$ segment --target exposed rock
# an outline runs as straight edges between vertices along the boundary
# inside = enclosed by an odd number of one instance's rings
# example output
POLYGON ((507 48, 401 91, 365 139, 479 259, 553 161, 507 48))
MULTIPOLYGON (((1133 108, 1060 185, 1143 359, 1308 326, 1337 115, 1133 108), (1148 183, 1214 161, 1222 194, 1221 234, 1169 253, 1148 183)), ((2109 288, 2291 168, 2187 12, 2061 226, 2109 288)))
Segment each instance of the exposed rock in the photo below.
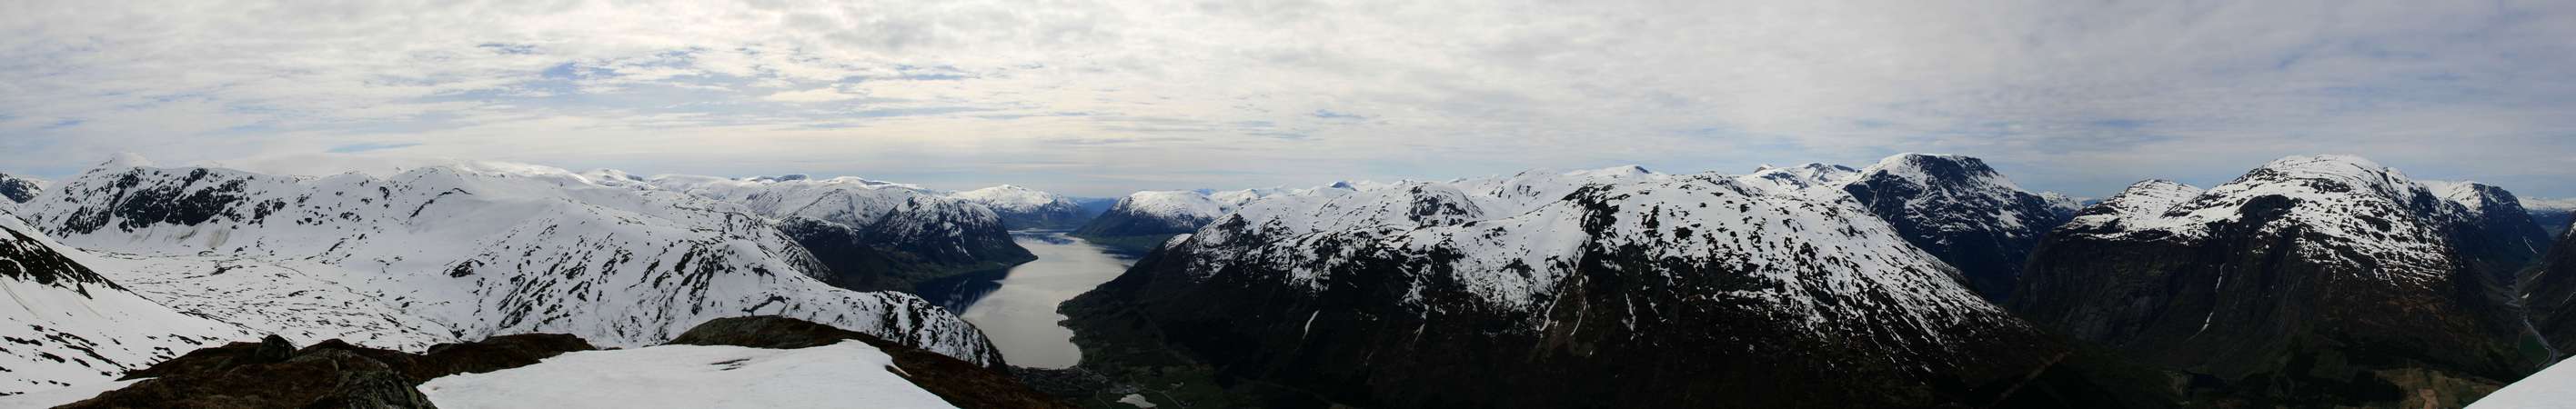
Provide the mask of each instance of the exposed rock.
POLYGON ((593 349, 587 342, 566 334, 526 334, 496 337, 477 342, 439 345, 424 355, 355 346, 334 339, 298 350, 274 334, 257 343, 240 342, 199 350, 128 375, 128 379, 151 378, 65 407, 70 408, 428 408, 435 407, 415 388, 426 380, 457 373, 481 372, 525 366, 562 353, 593 349))

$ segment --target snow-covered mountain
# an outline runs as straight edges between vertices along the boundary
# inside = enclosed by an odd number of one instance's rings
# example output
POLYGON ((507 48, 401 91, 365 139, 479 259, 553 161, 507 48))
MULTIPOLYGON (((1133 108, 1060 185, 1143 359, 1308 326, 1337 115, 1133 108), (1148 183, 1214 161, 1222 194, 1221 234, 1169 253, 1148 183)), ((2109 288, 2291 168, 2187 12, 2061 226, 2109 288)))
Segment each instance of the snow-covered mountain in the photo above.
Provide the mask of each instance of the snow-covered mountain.
MULTIPOLYGON (((1233 211, 1235 207, 1261 198, 1289 191, 1289 189, 1249 189, 1223 192, 1195 191, 1144 191, 1133 193, 1119 200, 1105 212, 1095 217, 1071 234, 1124 252, 1141 254, 1160 247, 1169 237, 1194 231, 1219 216, 1233 211)), ((1349 185, 1337 184, 1323 189, 1349 190, 1349 185)))
POLYGON ((2489 275, 2494 282, 2509 285, 2516 281, 2516 276, 2532 264, 2552 243, 2553 237, 2535 221, 2516 195, 2500 187, 2476 182, 2422 181, 2437 195, 2459 206, 2464 212, 2459 215, 2466 222, 2450 224, 2455 250, 2472 253, 2464 255, 2474 269, 2489 275))
MULTIPOLYGON (((2052 232, 2033 257, 2011 306, 2034 323, 2103 345, 2147 363, 2211 377, 2215 387, 2232 390, 2230 398, 2294 406, 2373 404, 2462 402, 2524 371, 2512 343, 2520 330, 2497 282, 2478 268, 2529 255, 2529 247, 2463 235, 2487 224, 2481 215, 2509 207, 2472 208, 2393 169, 2351 156, 2292 156, 2266 164, 2229 183, 2205 190, 2165 181, 2146 181, 2081 212, 2074 220, 2052 232), (2324 389, 2293 390, 2263 385, 2318 384, 2324 389)), ((2474 188, 2484 200, 2511 202, 2500 190, 2474 188)))
POLYGON ((1907 407, 1993 403, 1994 386, 2019 383, 2063 349, 1964 286, 1949 266, 1914 246, 1847 195, 1820 195, 1727 174, 1666 175, 1627 167, 1577 172, 1530 172, 1506 177, 1300 192, 1250 202, 1169 245, 1114 281, 1067 304, 1078 337, 1120 339, 1139 325, 1103 325, 1133 318, 1170 346, 1232 373, 1313 392, 1340 403, 1377 407, 1790 407, 1822 405, 1907 407))
POLYGON ((1012 241, 1001 216, 984 205, 913 185, 849 177, 815 179, 802 175, 744 178, 677 175, 638 177, 613 171, 593 171, 592 180, 617 180, 737 204, 761 215, 782 220, 788 235, 822 260, 817 277, 837 286, 866 291, 911 290, 917 282, 963 273, 999 269, 1031 260, 1035 257, 1012 241))
MULTIPOLYGON (((216 168, 158 168, 131 158, 112 161, 60 184, 59 193, 22 206, 30 223, 70 245, 105 253, 104 261, 133 267, 112 278, 194 314, 308 342, 331 336, 370 346, 416 351, 433 343, 529 332, 570 333, 607 346, 651 345, 708 319, 753 314, 784 315, 837 325, 981 363, 999 362, 991 346, 971 325, 908 293, 845 291, 808 276, 822 264, 789 237, 760 209, 635 184, 635 178, 608 180, 530 164, 466 163, 421 167, 382 177, 354 173, 323 177, 279 176, 216 168)), ((890 203, 895 209, 955 203, 934 197, 890 203)), ((956 211, 991 217, 978 206, 960 205, 956 211)))
POLYGON ((999 216, 1004 227, 1011 230, 1032 229, 1068 229, 1080 227, 1088 220, 1079 203, 1069 197, 1013 185, 1002 185, 987 188, 951 193, 949 197, 984 205, 999 216))
POLYGON ((1890 156, 1836 183, 1837 187, 1893 226, 1905 239, 1960 270, 1971 287, 1989 300, 2007 300, 2031 250, 2050 229, 2065 221, 2059 206, 2046 196, 2028 192, 1977 158, 1954 155, 1931 155, 1907 153, 1890 156))
POLYGON ((88 255, 54 242, 6 211, 0 211, 0 262, 0 288, 5 288, 14 307, 0 313, 0 338, 9 342, 0 348, 0 395, 11 395, 111 380, 123 374, 207 345, 256 337, 242 328, 183 313, 134 294, 87 265, 88 255))

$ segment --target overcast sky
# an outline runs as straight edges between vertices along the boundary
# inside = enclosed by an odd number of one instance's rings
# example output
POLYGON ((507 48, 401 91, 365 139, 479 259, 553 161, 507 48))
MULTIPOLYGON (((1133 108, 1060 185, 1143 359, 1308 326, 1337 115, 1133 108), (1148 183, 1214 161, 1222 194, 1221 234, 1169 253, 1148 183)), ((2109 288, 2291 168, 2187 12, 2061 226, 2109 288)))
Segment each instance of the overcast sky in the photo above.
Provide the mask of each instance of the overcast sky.
POLYGON ((2027 187, 2100 197, 2141 178, 2168 178, 2209 186, 2284 154, 2358 153, 2422 178, 2486 180, 2534 197, 2576 197, 2576 1, 2220 1, 1838 2, 1050 1, 1036 3, 445 1, 366 5, 215 1, 157 2, 0 1, 0 171, 61 178, 122 150, 174 164, 327 154, 485 159, 645 173, 854 175, 958 190, 1005 182, 1094 197, 1150 189, 1317 185, 1340 179, 1440 179, 1552 168, 1640 164, 1659 171, 1745 171, 1761 163, 1868 163, 1897 151, 1983 156, 2027 187))

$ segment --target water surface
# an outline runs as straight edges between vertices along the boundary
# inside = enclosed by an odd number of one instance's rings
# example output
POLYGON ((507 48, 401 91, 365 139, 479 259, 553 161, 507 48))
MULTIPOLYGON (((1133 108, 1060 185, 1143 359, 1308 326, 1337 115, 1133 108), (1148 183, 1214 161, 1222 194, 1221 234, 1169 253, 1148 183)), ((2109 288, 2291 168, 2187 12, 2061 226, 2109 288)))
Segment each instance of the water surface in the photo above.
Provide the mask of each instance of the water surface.
POLYGON ((1036 255, 1037 259, 997 274, 973 274, 926 283, 916 289, 927 298, 954 311, 961 311, 960 316, 983 331, 1014 367, 1063 368, 1077 364, 1081 353, 1070 341, 1072 333, 1058 323, 1066 318, 1055 311, 1059 304, 1112 279, 1130 267, 1135 260, 1112 255, 1108 249, 1068 236, 1062 231, 1014 231, 1013 240, 1036 255))

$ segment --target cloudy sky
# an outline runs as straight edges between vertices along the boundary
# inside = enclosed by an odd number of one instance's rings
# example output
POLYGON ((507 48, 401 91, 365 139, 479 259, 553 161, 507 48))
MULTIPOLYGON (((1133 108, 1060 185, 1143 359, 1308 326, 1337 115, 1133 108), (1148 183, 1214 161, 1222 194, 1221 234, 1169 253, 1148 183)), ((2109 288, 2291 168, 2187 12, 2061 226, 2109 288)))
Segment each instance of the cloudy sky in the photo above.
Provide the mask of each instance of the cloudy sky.
POLYGON ((121 150, 176 164, 332 155, 487 159, 650 173, 855 175, 959 190, 1004 182, 1097 197, 1141 189, 1315 185, 1339 179, 1429 179, 1633 163, 1664 171, 1743 171, 1760 163, 1868 163, 1893 152, 1937 152, 1983 156, 2029 187, 2098 197, 2150 176, 2212 185, 2279 155, 2357 153, 2428 179, 2480 179, 2538 197, 2576 197, 2576 3, 2560 1, 2374 1, 1632 2, 1268 1, 814 2, 434 1, 349 4, 13 0, 0 5, 0 172, 64 177, 121 150))

